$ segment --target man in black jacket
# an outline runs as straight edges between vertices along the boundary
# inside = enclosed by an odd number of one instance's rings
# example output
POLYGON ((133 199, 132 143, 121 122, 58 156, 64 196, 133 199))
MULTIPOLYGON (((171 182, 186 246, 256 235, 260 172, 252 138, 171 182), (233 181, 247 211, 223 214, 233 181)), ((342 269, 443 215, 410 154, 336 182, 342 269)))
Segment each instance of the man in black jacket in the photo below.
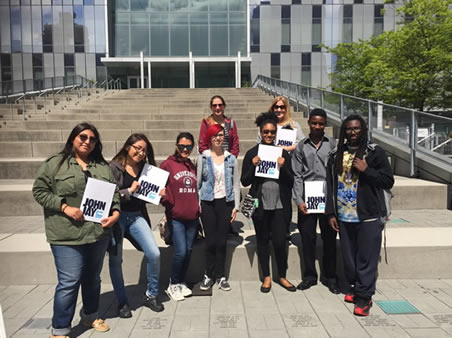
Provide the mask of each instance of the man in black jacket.
POLYGON ((391 168, 384 150, 378 146, 369 143, 366 122, 358 115, 349 115, 342 124, 337 152, 330 157, 327 168, 327 198, 326 213, 331 227, 340 233, 341 246, 343 254, 345 275, 350 288, 346 295, 344 300, 355 304, 354 315, 368 316, 372 305, 371 299, 375 291, 376 285, 378 261, 381 247, 382 233, 386 211, 383 194, 383 189, 390 189, 394 183, 394 179, 391 168))

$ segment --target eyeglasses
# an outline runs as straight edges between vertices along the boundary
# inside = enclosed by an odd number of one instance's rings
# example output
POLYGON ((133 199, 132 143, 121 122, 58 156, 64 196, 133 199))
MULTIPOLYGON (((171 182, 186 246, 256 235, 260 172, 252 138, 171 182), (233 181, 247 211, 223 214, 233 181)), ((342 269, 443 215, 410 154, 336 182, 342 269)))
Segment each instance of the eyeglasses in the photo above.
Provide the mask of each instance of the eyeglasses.
POLYGON ((219 106, 217 107, 222 107, 225 105, 222 103, 218 104, 212 104, 211 107, 215 108, 215 107, 219 106))
POLYGON ((279 109, 284 110, 286 109, 286 106, 284 105, 274 105, 273 108, 275 110, 279 109))
POLYGON ((361 131, 361 127, 354 127, 352 128, 345 128, 345 132, 348 133, 353 133, 351 132, 359 133, 361 131))
POLYGON ((262 134, 267 135, 267 134, 276 135, 277 130, 276 132, 276 130, 272 130, 264 129, 263 131, 262 129, 262 134))
POLYGON ((146 153, 146 148, 142 148, 134 145, 131 145, 131 146, 136 152, 144 154, 146 153))
POLYGON ((90 137, 85 134, 79 134, 78 136, 82 143, 84 143, 88 141, 89 139, 89 143, 96 144, 98 140, 96 137, 90 137))
POLYGON ((225 137, 225 135, 223 134, 218 134, 211 137, 213 138, 217 138, 221 139, 225 137))
POLYGON ((193 145, 188 145, 178 144, 176 145, 179 151, 183 151, 185 149, 188 151, 192 151, 193 147, 193 145))

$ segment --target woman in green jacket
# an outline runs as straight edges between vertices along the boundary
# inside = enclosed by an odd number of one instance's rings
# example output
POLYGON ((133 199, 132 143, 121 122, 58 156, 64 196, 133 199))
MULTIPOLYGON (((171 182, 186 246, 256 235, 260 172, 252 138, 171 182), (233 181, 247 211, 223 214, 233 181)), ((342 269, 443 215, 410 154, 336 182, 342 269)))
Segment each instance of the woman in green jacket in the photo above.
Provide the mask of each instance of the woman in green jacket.
POLYGON ((116 184, 115 180, 107 163, 102 155, 102 146, 97 129, 89 123, 79 123, 71 132, 62 151, 46 160, 39 170, 33 189, 33 195, 36 200, 44 209, 45 227, 47 240, 50 244, 57 270, 58 284, 55 291, 52 324, 52 337, 67 337, 71 330, 71 322, 74 316, 79 288, 81 286, 83 304, 82 319, 82 324, 102 332, 108 331, 109 327, 98 315, 98 311, 100 291, 100 277, 103 261, 110 237, 111 226, 119 220, 119 196, 117 188, 114 194, 109 216, 97 223, 86 221, 80 207, 88 177, 94 178, 116 184))

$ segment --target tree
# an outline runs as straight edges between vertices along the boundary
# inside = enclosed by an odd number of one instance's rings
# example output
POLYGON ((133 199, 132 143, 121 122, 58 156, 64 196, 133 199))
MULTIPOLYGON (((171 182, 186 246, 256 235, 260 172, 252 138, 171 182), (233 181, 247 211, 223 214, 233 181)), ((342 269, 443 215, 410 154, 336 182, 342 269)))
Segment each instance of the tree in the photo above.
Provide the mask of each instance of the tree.
POLYGON ((332 87, 335 91, 420 110, 443 109, 452 108, 452 0, 402 0, 402 6, 396 10, 401 19, 400 25, 396 31, 387 31, 366 41, 340 44, 334 48, 327 49, 338 56, 338 61, 335 70, 332 74, 332 87))

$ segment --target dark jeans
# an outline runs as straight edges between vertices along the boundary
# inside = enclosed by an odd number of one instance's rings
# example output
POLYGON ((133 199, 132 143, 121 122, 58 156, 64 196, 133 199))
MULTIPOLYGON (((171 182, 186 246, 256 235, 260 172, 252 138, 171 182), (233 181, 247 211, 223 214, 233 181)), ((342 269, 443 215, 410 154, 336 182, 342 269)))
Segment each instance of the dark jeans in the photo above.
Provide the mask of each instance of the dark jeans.
POLYGON ((322 258, 323 272, 323 277, 327 279, 336 279, 336 241, 337 233, 329 225, 326 215, 322 214, 311 214, 305 215, 300 212, 298 214, 298 228, 301 235, 303 256, 303 280, 317 280, 318 276, 316 271, 315 264, 316 255, 317 221, 319 222, 323 244, 323 254, 322 258))
POLYGON ((199 221, 198 219, 194 220, 171 220, 173 248, 174 252, 171 265, 170 282, 172 284, 178 284, 184 282, 186 273, 189 265, 193 243, 196 237, 199 221))
POLYGON ((225 264, 226 252, 227 236, 230 224, 232 210, 234 206, 234 202, 226 203, 226 198, 216 199, 212 201, 201 201, 201 218, 205 234, 206 243, 206 247, 205 251, 206 255, 206 275, 210 278, 218 279, 225 276, 225 264))
POLYGON ((381 249, 382 231, 384 226, 380 219, 374 221, 368 222, 353 223, 339 222, 340 232, 340 240, 343 254, 345 275, 351 289, 354 285, 355 294, 359 297, 366 299, 370 299, 375 292, 376 286, 378 263, 381 249))
POLYGON ((51 249, 53 254, 57 271, 58 283, 55 291, 52 324, 52 335, 68 335, 71 329, 71 322, 74 316, 80 284, 82 297, 84 317, 88 320, 94 320, 98 318, 97 314, 99 303, 101 284, 100 275, 106 250, 109 242, 109 237, 95 243, 80 245, 51 245, 51 249))
POLYGON ((264 277, 270 276, 270 270, 269 266, 270 252, 269 242, 271 233, 271 238, 278 271, 279 277, 284 278, 286 277, 287 263, 288 254, 286 242, 286 235, 287 227, 285 222, 283 209, 277 209, 275 210, 265 210, 259 213, 263 216, 261 217, 253 216, 253 221, 256 233, 257 243, 257 253, 260 266, 264 277))

